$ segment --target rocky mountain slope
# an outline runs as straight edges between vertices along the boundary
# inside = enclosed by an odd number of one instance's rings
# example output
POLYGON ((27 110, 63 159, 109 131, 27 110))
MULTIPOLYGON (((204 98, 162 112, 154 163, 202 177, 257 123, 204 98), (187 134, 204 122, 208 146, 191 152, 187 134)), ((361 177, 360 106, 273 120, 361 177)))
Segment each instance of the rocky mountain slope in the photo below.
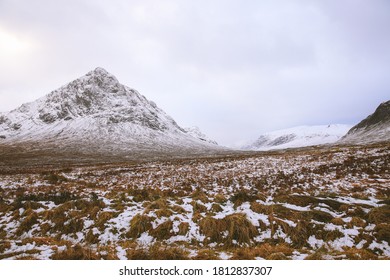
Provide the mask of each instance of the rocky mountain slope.
POLYGON ((242 149, 247 150, 255 150, 259 151, 263 150, 282 149, 288 148, 303 147, 333 143, 340 139, 351 127, 350 125, 336 124, 331 125, 305 126, 300 126, 271 132, 263 134, 259 138, 252 142, 243 146, 242 149))
POLYGON ((124 155, 128 157, 163 154, 200 153, 221 149, 216 145, 209 142, 200 140, 184 130, 169 116, 154 103, 150 101, 133 89, 121 84, 115 77, 102 68, 96 69, 41 98, 33 102, 25 104, 10 112, 0 114, 0 146, 13 146, 23 144, 30 150, 43 150, 84 153, 91 154, 99 153, 103 155, 124 155))
POLYGON ((380 104, 373 114, 370 115, 359 123, 350 129, 346 136, 341 139, 340 143, 356 143, 360 144, 385 141, 390 141, 390 100, 381 104, 380 104))

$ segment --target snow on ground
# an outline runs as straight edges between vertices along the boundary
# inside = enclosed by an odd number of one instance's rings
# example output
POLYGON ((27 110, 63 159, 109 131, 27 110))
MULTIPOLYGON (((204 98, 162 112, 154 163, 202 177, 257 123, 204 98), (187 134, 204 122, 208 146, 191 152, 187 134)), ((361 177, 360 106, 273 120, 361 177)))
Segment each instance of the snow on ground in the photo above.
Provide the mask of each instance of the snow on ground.
POLYGON ((204 160, 191 160, 176 162, 155 162, 124 166, 80 167, 64 172, 54 170, 51 177, 60 179, 50 182, 47 173, 0 175, 0 237, 0 259, 31 258, 44 259, 59 258, 73 254, 77 245, 87 248, 79 254, 92 251, 98 254, 97 258, 128 258, 135 249, 147 250, 154 246, 159 246, 161 255, 168 247, 179 247, 195 258, 204 250, 215 252, 214 258, 242 258, 240 249, 252 253, 251 258, 266 258, 272 255, 290 259, 309 258, 321 251, 322 258, 349 258, 350 251, 374 258, 390 258, 390 247, 386 239, 388 219, 388 190, 390 183, 388 168, 390 159, 389 149, 376 147, 360 153, 358 149, 340 148, 310 153, 303 152, 204 160))

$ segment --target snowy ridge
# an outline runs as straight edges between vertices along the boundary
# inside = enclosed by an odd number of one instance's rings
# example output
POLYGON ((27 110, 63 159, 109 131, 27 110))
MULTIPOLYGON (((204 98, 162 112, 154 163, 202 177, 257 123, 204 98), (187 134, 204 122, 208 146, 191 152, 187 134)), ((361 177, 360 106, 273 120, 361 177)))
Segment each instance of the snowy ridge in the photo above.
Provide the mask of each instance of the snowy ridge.
POLYGON ((96 69, 41 98, 33 102, 25 104, 11 112, 0 114, 0 144, 11 144, 27 142, 35 142, 40 145, 52 145, 63 148, 71 147, 86 151, 91 150, 125 152, 138 150, 157 151, 201 150, 220 149, 215 145, 201 140, 189 134, 153 102, 148 100, 135 90, 119 83, 117 79, 101 67, 96 69))
POLYGON ((303 147, 328 144, 336 142, 343 136, 344 136, 351 127, 351 125, 339 124, 334 124, 330 125, 306 126, 301 126, 270 132, 263 134, 256 140, 242 147, 245 150, 259 150, 257 151, 266 150, 279 149, 303 147))
POLYGON ((347 135, 340 140, 341 143, 349 143, 362 144, 378 142, 385 141, 390 141, 390 99, 389 101, 381 103, 374 113, 370 115, 359 123, 350 129, 347 135))

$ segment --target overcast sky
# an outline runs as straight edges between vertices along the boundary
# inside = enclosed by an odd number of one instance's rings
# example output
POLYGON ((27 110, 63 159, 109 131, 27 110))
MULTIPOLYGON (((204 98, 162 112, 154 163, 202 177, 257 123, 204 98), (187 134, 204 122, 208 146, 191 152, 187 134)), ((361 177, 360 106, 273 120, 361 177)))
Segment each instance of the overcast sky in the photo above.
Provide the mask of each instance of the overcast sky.
POLYGON ((42 0, 0 0, 0 111, 8 111, 36 99, 100 66, 117 77, 120 82, 136 89, 170 115, 183 127, 196 125, 210 137, 225 145, 229 145, 254 138, 264 132, 300 125, 342 123, 355 124, 372 112, 382 102, 390 99, 390 0, 284 0, 245 0, 154 0, 98 0, 88 1, 62 0, 58 1, 42 0))

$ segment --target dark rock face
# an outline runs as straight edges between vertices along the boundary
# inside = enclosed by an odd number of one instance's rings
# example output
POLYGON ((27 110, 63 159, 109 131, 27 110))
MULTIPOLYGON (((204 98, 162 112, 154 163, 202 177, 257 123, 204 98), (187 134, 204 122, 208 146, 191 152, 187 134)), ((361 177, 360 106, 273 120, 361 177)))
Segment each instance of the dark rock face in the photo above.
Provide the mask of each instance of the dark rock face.
POLYGON ((16 123, 12 125, 12 127, 14 130, 18 130, 23 126, 21 124, 16 123))
POLYGON ((349 143, 357 143, 361 144, 388 141, 390 141, 390 100, 379 105, 375 112, 350 129, 348 133, 342 138, 340 142, 349 143))
POLYGON ((0 115, 0 124, 6 123, 8 121, 7 117, 0 115))
POLYGON ((389 123, 390 125, 390 100, 381 104, 380 105, 373 114, 369 116, 365 119, 355 126, 351 128, 351 130, 347 133, 352 133, 355 131, 362 129, 369 129, 372 127, 379 125, 389 123))
POLYGON ((44 114, 40 114, 39 117, 42 121, 48 124, 55 122, 57 120, 56 116, 51 115, 53 114, 47 113, 42 113, 44 114))

